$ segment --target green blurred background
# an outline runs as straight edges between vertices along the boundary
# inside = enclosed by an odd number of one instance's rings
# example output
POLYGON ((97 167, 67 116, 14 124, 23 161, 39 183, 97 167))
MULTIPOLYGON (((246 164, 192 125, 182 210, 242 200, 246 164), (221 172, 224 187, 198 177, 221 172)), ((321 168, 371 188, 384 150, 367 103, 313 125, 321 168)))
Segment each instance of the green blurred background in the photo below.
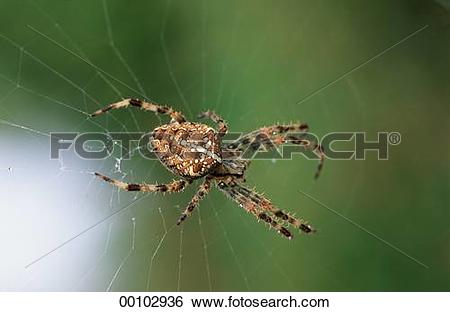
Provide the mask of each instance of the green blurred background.
POLYGON ((449 166, 449 101, 450 27, 448 1, 116 1, 24 1, 2 0, 0 4, 0 243, 0 290, 242 291, 450 291, 449 166), (248 131, 266 125, 304 120, 318 136, 333 131, 365 131, 373 139, 378 131, 396 131, 402 134, 402 144, 391 148, 389 161, 379 161, 373 152, 363 161, 327 161, 319 181, 312 180, 317 163, 297 157, 289 161, 254 161, 248 172, 248 184, 267 195, 276 205, 307 219, 319 230, 317 234, 288 241, 263 226, 215 189, 182 228, 173 225, 195 191, 194 185, 180 195, 127 194, 95 179, 90 172, 97 171, 129 181, 166 182, 174 177, 161 166, 136 154, 131 160, 85 160, 75 157, 73 150, 63 152, 60 160, 49 160, 49 133, 65 131, 149 131, 162 120, 152 114, 125 109, 90 121, 85 114, 126 97, 147 98, 183 110, 190 119, 204 109, 214 109, 228 121, 232 131, 248 131), (306 193, 378 236, 374 237, 302 194, 306 193), (24 267, 65 242, 63 246, 28 267, 24 267))

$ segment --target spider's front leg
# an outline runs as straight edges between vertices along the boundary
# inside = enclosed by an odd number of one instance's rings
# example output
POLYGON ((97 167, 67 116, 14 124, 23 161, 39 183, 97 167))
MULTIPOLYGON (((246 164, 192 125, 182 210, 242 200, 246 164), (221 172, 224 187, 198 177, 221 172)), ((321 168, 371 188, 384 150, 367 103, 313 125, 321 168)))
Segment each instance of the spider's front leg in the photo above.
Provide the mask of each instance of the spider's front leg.
POLYGON ((271 141, 277 145, 281 145, 283 144, 290 143, 303 146, 304 148, 309 150, 315 153, 319 158, 319 163, 316 170, 314 178, 317 179, 322 171, 325 159, 325 155, 323 151, 323 147, 317 143, 307 139, 300 138, 294 135, 280 135, 273 138, 271 141))
POLYGON ((300 133, 305 133, 310 129, 306 123, 292 123, 294 124, 280 125, 275 125, 261 128, 243 135, 233 142, 226 144, 225 147, 229 149, 238 150, 243 150, 251 145, 259 147, 260 143, 263 141, 279 135, 285 134, 289 132, 300 133))
POLYGON ((182 113, 174 110, 170 107, 166 106, 158 105, 154 103, 144 101, 137 99, 126 99, 119 102, 111 104, 103 108, 96 111, 89 116, 95 117, 114 109, 126 108, 130 106, 137 107, 147 111, 150 111, 170 116, 173 120, 181 123, 186 121, 186 120, 182 113))
POLYGON ((121 189, 128 191, 154 192, 179 192, 183 190, 186 185, 190 183, 189 181, 181 180, 174 181, 170 183, 164 184, 144 184, 146 183, 140 184, 128 183, 118 180, 110 178, 99 173, 95 172, 95 175, 101 179, 116 186, 121 189))
POLYGON ((308 125, 304 123, 294 123, 296 124, 280 125, 276 125, 262 128, 242 136, 237 140, 224 146, 225 151, 229 150, 239 152, 243 154, 249 153, 249 155, 254 155, 259 150, 262 144, 266 149, 266 151, 274 150, 279 146, 289 143, 303 146, 306 149, 313 151, 319 158, 319 163, 315 175, 316 180, 318 178, 323 168, 325 157, 322 147, 318 144, 307 139, 306 137, 308 129, 308 125))
POLYGON ((311 226, 301 219, 297 219, 289 214, 284 212, 280 209, 276 208, 272 203, 261 195, 232 180, 230 181, 223 181, 218 184, 219 188, 239 204, 247 211, 253 214, 258 218, 268 224, 286 238, 292 239, 293 235, 284 227, 278 223, 276 219, 286 222, 305 233, 311 233, 316 231, 311 226))
POLYGON ((254 191, 251 190, 241 185, 238 188, 238 192, 244 196, 248 198, 253 202, 259 206, 264 210, 269 212, 277 218, 286 222, 290 224, 294 227, 299 229, 306 234, 316 232, 313 228, 303 220, 295 217, 274 206, 270 201, 261 195, 254 191))
POLYGON ((179 225, 191 215, 193 211, 198 205, 201 200, 206 196, 210 189, 211 185, 211 178, 207 177, 206 177, 204 181, 200 186, 197 192, 191 200, 190 202, 184 211, 181 215, 177 222, 177 225, 179 225))
POLYGON ((210 119, 218 125, 218 133, 219 137, 223 137, 227 132, 228 131, 228 127, 225 121, 218 115, 213 111, 209 111, 208 109, 208 111, 200 113, 198 116, 198 118, 205 118, 205 117, 210 119))
POLYGON ((253 191, 243 192, 242 190, 247 190, 246 188, 236 183, 236 182, 232 180, 230 181, 222 181, 218 183, 218 187, 227 195, 232 199, 237 202, 240 206, 260 220, 264 222, 283 236, 288 239, 292 239, 294 237, 289 230, 277 222, 274 218, 269 215, 268 211, 264 211, 259 203, 254 201, 248 196, 248 192, 252 192, 253 191))

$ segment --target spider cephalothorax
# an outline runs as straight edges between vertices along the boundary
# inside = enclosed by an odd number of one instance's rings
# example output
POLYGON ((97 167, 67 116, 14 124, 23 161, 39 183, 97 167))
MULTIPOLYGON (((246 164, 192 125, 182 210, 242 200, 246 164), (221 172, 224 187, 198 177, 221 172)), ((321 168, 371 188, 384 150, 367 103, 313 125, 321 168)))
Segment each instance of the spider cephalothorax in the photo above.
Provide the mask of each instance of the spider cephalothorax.
POLYGON ((193 211, 210 189, 212 182, 229 197, 235 201, 248 212, 252 214, 290 240, 293 236, 285 226, 290 225, 306 233, 314 232, 313 228, 304 221, 293 216, 277 208, 267 199, 244 185, 244 175, 250 161, 240 157, 242 152, 249 149, 256 151, 262 145, 270 149, 286 143, 298 144, 311 149, 319 154, 320 161, 316 177, 322 168, 324 157, 320 146, 309 141, 302 136, 308 130, 308 126, 303 123, 265 127, 242 136, 233 142, 228 144, 222 143, 222 138, 227 132, 227 125, 218 115, 211 111, 204 112, 199 117, 208 117, 219 126, 216 130, 204 124, 186 121, 185 116, 171 108, 135 99, 127 99, 108 106, 95 112, 91 116, 97 116, 110 110, 132 106, 171 116, 171 122, 154 129, 150 141, 155 153, 159 159, 170 171, 182 178, 167 184, 141 184, 127 183, 96 173, 94 174, 107 182, 111 183, 126 191, 159 192, 180 192, 195 179, 204 178, 197 192, 180 217, 177 224, 181 224, 193 211))

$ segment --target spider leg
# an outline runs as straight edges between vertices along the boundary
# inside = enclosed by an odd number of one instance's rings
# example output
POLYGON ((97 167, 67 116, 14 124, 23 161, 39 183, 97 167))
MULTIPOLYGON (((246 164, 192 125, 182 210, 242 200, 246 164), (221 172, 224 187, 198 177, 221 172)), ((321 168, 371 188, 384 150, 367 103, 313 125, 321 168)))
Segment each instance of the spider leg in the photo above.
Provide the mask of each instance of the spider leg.
POLYGON ((177 222, 177 225, 179 225, 191 215, 193 211, 198 205, 200 201, 201 200, 206 196, 210 189, 211 183, 211 179, 209 178, 205 178, 204 182, 201 184, 197 192, 191 200, 180 217, 177 222))
POLYGON ((144 101, 137 99, 125 99, 119 102, 111 104, 103 108, 98 110, 91 114, 91 117, 95 117, 114 109, 126 108, 132 106, 140 108, 147 111, 151 111, 157 113, 168 115, 174 120, 181 123, 187 121, 181 112, 175 111, 171 108, 167 106, 158 105, 153 103, 144 101))
POLYGON ((293 123, 295 124, 281 125, 273 125, 268 127, 264 127, 248 133, 242 136, 233 142, 224 145, 224 148, 231 149, 240 149, 244 148, 254 141, 282 134, 289 132, 306 132, 310 129, 306 123, 293 123))
POLYGON ((225 121, 218 115, 213 111, 208 111, 200 113, 198 116, 198 118, 205 118, 205 117, 210 119, 218 125, 218 133, 220 137, 224 136, 227 132, 228 131, 228 127, 225 121))
POLYGON ((170 183, 164 184, 137 184, 127 183, 119 180, 113 179, 96 172, 95 175, 101 179, 116 186, 121 189, 128 191, 154 192, 178 192, 182 191, 189 182, 190 181, 180 180, 174 181, 170 183))
POLYGON ((282 135, 276 136, 271 139, 271 142, 276 145, 281 145, 286 143, 290 143, 304 146, 305 148, 310 150, 316 153, 319 158, 319 163, 317 167, 315 175, 315 179, 317 179, 322 171, 325 158, 325 154, 324 154, 322 146, 315 142, 293 135, 286 134, 288 135, 282 135))
POLYGON ((295 123, 297 124, 283 125, 276 125, 259 129, 243 136, 236 141, 224 146, 224 150, 236 150, 241 152, 248 151, 252 155, 259 149, 261 145, 265 146, 267 150, 275 149, 278 146, 288 143, 300 145, 316 153, 319 158, 319 163, 315 175, 315 179, 317 179, 322 171, 325 158, 322 147, 316 143, 304 138, 302 134, 306 134, 308 130, 307 124, 301 123, 295 123))
POLYGON ((290 231, 280 224, 272 217, 266 212, 269 212, 262 207, 260 202, 254 200, 247 195, 250 193, 255 193, 238 184, 234 182, 229 183, 223 182, 219 182, 218 186, 222 191, 232 199, 237 202, 240 206, 260 220, 264 221, 268 225, 279 233, 286 238, 290 239, 294 238, 290 231))
POLYGON ((256 203, 265 210, 271 212, 275 216, 280 219, 289 223, 294 227, 299 229, 305 233, 311 233, 316 231, 312 227, 303 220, 296 218, 280 209, 276 207, 267 199, 261 195, 254 191, 251 190, 241 185, 239 191, 245 196, 246 196, 256 203))
MULTIPOLYGON (((267 199, 253 190, 251 190, 244 186, 239 184, 235 184, 231 186, 228 186, 224 183, 223 185, 219 185, 220 188, 230 195, 230 196, 245 207, 259 207, 259 213, 258 217, 267 219, 272 222, 276 221, 270 217, 270 213, 271 214, 280 220, 284 221, 288 223, 294 227, 299 229, 305 233, 311 233, 316 231, 312 227, 303 220, 296 218, 280 209, 276 207, 267 199)), ((281 233, 281 228, 279 227, 279 232, 286 236, 282 231, 281 233)))

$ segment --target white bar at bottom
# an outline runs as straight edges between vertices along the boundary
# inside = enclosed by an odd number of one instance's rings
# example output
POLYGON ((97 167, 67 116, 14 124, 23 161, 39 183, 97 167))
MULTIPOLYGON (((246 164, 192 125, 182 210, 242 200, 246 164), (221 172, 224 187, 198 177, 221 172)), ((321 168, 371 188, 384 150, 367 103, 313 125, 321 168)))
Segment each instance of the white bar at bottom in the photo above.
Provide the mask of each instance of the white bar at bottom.
POLYGON ((341 292, 337 293, 329 292, 219 292, 186 292, 182 293, 168 292, 138 293, 134 292, 126 293, 116 292, 112 293, 40 292, 2 292, 0 296, 0 311, 44 311, 49 312, 58 311, 73 312, 100 311, 127 311, 136 310, 181 311, 271 311, 334 311, 339 312, 364 311, 368 312, 395 311, 421 312, 426 311, 450 311, 450 293, 440 293, 424 292, 420 293, 368 292, 360 293, 341 292))

